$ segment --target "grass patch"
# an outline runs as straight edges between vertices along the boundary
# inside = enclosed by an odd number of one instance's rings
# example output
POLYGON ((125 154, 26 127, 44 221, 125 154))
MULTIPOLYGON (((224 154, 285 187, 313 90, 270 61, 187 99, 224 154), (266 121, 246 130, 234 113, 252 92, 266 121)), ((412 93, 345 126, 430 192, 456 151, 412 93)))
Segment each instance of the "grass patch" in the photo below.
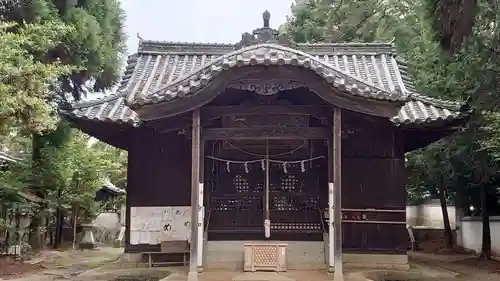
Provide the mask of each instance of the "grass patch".
POLYGON ((170 272, 164 271, 157 271, 159 272, 145 273, 146 274, 126 275, 120 276, 108 281, 158 281, 170 275, 170 272))

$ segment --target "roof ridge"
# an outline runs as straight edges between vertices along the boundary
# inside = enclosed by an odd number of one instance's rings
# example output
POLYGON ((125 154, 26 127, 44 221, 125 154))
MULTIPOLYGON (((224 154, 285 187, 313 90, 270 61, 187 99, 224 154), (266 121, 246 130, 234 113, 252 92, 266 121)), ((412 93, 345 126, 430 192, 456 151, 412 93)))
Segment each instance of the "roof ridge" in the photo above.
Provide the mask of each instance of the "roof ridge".
POLYGON ((296 45, 301 46, 339 46, 360 47, 367 46, 371 47, 375 46, 384 47, 394 48, 395 44, 394 43, 386 42, 322 42, 318 43, 299 43, 296 45))
POLYGON ((172 49, 174 51, 177 49, 187 48, 198 49, 232 50, 235 48, 235 44, 223 43, 214 43, 192 42, 171 41, 151 40, 143 40, 143 39, 139 41, 138 49, 138 53, 142 53, 153 52, 160 50, 161 51, 168 51, 172 49))
MULTIPOLYGON (((199 51, 206 51, 220 53, 228 53, 236 50, 236 44, 232 43, 226 43, 210 42, 206 43, 202 42, 188 42, 174 41, 148 40, 140 39, 137 51, 137 53, 176 52, 185 52, 187 53, 199 51)), ((368 50, 350 50, 350 53, 370 53, 374 52, 379 53, 397 53, 396 47, 394 43, 380 42, 337 42, 333 43, 298 43, 297 45, 298 49, 318 49, 315 51, 334 52, 334 48, 351 48, 355 47, 360 48, 368 48, 368 50)))

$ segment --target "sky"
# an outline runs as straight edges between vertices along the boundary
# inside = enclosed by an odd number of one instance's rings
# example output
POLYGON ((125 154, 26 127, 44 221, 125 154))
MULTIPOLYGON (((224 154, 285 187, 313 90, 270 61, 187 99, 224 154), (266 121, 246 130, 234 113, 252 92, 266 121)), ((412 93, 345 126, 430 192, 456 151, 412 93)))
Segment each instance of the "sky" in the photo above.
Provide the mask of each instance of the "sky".
MULTIPOLYGON (((286 21, 286 16, 290 14, 293 0, 168 0, 120 0, 126 14, 125 29, 127 36, 127 53, 131 54, 137 51, 138 45, 138 35, 145 40, 205 43, 237 43, 244 32, 251 32, 255 29, 263 26, 262 13, 267 10, 271 13, 270 26, 276 29, 286 21)), ((86 100, 91 100, 102 97, 102 93, 88 93, 86 100)), ((117 89, 115 88, 105 92, 105 96, 111 94, 117 89)))
POLYGON ((257 28, 262 27, 262 13, 267 9, 271 14, 270 24, 272 28, 278 28, 280 24, 284 23, 288 14, 293 0, 169 0, 121 0, 122 6, 126 13, 127 17, 125 30, 128 36, 127 45, 129 54, 137 51, 138 41, 137 35, 146 40, 205 43, 209 42, 224 43, 235 43, 239 41, 243 32, 251 32, 257 28))

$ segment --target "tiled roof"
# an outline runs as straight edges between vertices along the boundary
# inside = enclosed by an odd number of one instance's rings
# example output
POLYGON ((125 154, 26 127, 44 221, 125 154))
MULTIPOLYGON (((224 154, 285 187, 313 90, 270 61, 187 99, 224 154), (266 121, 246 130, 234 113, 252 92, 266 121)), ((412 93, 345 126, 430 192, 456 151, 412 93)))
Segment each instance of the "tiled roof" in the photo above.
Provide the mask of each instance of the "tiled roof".
POLYGON ((114 185, 108 178, 105 178, 102 180, 103 184, 103 189, 105 189, 110 192, 116 195, 121 195, 126 194, 126 191, 114 185))
POLYGON ((1 151, 0 152, 0 162, 10 162, 23 165, 27 165, 27 163, 22 159, 11 155, 5 152, 1 151))
POLYGON ((126 123, 136 126, 140 123, 140 117, 129 107, 127 102, 141 101, 143 103, 149 100, 156 102, 178 98, 194 92, 204 80, 209 78, 203 75, 203 70, 208 71, 208 75, 228 67, 233 67, 239 63, 252 63, 253 59, 258 63, 288 63, 303 64, 322 72, 326 80, 335 83, 342 81, 346 84, 345 88, 353 94, 370 96, 368 97, 407 101, 398 114, 390 120, 397 124, 420 123, 427 123, 439 120, 450 120, 461 116, 458 103, 433 99, 414 93, 415 89, 406 70, 406 66, 395 59, 394 45, 388 44, 365 43, 325 44, 298 44, 296 50, 276 45, 264 45, 265 50, 270 50, 275 54, 285 54, 285 59, 278 56, 270 57, 252 58, 252 52, 260 49, 255 46, 244 48, 234 53, 234 45, 226 44, 206 44, 141 41, 138 53, 130 57, 122 82, 115 94, 98 100, 76 104, 70 114, 75 117, 94 120, 126 123))
MULTIPOLYGON (((328 83, 353 95, 362 96, 366 98, 399 101, 406 100, 407 96, 402 79, 399 75, 397 64, 391 52, 393 46, 376 45, 380 51, 376 52, 346 52, 345 48, 341 55, 333 52, 320 54, 314 53, 309 53, 274 44, 256 44, 222 55, 202 54, 174 54, 142 51, 134 79, 127 89, 127 102, 131 105, 154 103, 179 99, 195 94, 205 85, 221 73, 230 69, 243 66, 264 65, 293 65, 313 70, 328 83)), ((356 49, 355 44, 348 44, 344 47, 349 47, 356 49)), ((369 45, 363 44, 364 49, 368 49, 369 45)))
POLYGON ((436 121, 450 121, 456 119, 465 117, 467 113, 461 111, 461 103, 454 101, 450 101, 433 98, 418 94, 408 73, 406 63, 399 61, 398 62, 400 73, 406 89, 409 94, 409 98, 399 112, 397 116, 391 118, 391 121, 397 124, 409 124, 413 123, 415 124, 430 123, 436 121))
POLYGON ((66 113, 78 118, 127 123, 138 127, 141 119, 133 109, 145 104, 167 102, 186 98, 200 93, 201 88, 223 72, 238 67, 261 65, 291 65, 312 70, 334 87, 352 95, 372 99, 405 102, 398 114, 390 120, 397 124, 427 123, 439 120, 449 120, 461 117, 459 104, 425 97, 417 94, 404 64, 397 63, 394 45, 389 43, 339 43, 317 44, 297 44, 286 35, 269 27, 270 13, 266 11, 263 15, 263 27, 242 35, 241 41, 236 44, 199 43, 182 43, 140 40, 138 52, 129 58, 128 65, 119 88, 115 94, 99 100, 77 104, 72 111, 66 113))
POLYGON ((130 107, 125 104, 125 98, 122 92, 117 92, 117 93, 100 99, 84 102, 74 105, 72 111, 63 111, 63 113, 75 118, 99 121, 123 123, 134 126, 138 126, 140 122, 139 118, 136 112, 131 109, 130 107))
POLYGON ((466 116, 466 113, 460 111, 461 105, 458 103, 431 98, 414 93, 412 93, 409 98, 399 111, 398 115, 392 118, 391 121, 399 125, 402 124, 418 124, 429 123, 437 121, 451 121, 458 118, 462 118, 466 116))

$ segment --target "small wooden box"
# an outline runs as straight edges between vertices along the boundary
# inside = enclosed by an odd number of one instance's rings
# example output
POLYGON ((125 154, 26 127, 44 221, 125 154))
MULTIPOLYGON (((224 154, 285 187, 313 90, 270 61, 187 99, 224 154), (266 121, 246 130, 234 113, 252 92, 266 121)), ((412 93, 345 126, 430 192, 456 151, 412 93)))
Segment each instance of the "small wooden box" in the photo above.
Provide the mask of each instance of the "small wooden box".
POLYGON ((259 271, 268 271, 283 272, 287 271, 286 258, 287 260, 286 253, 287 244, 281 243, 278 244, 274 243, 267 243, 263 243, 255 244, 244 244, 244 271, 248 271, 252 272, 259 271))

